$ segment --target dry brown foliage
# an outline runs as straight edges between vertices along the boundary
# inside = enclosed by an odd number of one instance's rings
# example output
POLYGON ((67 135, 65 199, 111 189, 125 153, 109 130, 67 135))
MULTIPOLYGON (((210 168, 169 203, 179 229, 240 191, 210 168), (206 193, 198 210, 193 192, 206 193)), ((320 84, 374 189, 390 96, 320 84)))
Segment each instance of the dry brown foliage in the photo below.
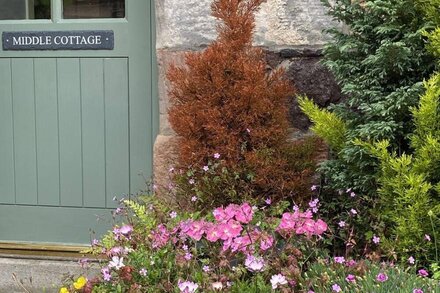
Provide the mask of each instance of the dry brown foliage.
MULTIPOLYGON (((206 165, 215 152, 221 154, 222 162, 227 168, 255 172, 254 188, 258 193, 283 194, 299 187, 303 188, 310 174, 308 168, 301 170, 292 170, 292 163, 288 156, 290 150, 299 148, 287 144, 288 116, 287 102, 288 96, 294 94, 294 90, 287 80, 283 78, 283 70, 273 70, 269 74, 262 50, 252 46, 253 31, 255 26, 254 14, 264 0, 215 0, 212 5, 212 15, 218 19, 218 38, 202 52, 188 53, 185 57, 185 67, 172 66, 168 73, 168 78, 172 86, 169 93, 172 105, 169 112, 169 122, 180 138, 179 155, 181 167, 206 165)), ((307 160, 312 156, 311 152, 308 157, 299 159, 307 160)))

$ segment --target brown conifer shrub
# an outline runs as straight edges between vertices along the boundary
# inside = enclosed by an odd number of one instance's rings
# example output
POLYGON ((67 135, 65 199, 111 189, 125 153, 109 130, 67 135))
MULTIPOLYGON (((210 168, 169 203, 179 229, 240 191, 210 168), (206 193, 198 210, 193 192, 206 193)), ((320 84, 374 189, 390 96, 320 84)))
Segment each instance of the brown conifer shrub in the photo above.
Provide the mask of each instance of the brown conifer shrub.
POLYGON ((169 122, 180 138, 179 148, 179 166, 187 170, 191 167, 193 171, 184 172, 186 179, 179 178, 176 183, 190 196, 196 188, 199 196, 205 197, 204 204, 214 205, 243 200, 243 197, 271 197, 276 200, 283 198, 287 195, 306 195, 313 165, 314 143, 309 142, 304 145, 287 143, 288 118, 287 98, 295 92, 288 81, 284 79, 282 70, 275 70, 269 73, 262 49, 252 47, 252 40, 255 23, 254 14, 264 0, 214 0, 212 7, 212 15, 218 19, 218 38, 202 52, 188 53, 185 57, 185 67, 172 66, 167 75, 172 87, 169 93, 172 106, 169 112, 169 122), (223 179, 217 179, 215 188, 196 186, 201 180, 183 186, 189 177, 201 177, 204 173, 194 172, 212 161, 215 153, 220 154, 221 170, 223 179), (229 196, 221 194, 230 189, 229 196), (294 155, 301 152, 301 158, 294 155), (302 162, 292 161, 292 157, 302 162))

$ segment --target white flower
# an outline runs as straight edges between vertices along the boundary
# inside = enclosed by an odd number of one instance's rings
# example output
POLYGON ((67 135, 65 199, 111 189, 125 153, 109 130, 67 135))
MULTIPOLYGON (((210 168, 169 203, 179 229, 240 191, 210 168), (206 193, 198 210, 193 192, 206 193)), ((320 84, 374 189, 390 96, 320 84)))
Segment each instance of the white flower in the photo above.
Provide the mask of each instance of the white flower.
POLYGON ((278 287, 278 285, 283 285, 287 284, 287 281, 285 277, 281 274, 277 274, 272 276, 270 281, 273 289, 277 289, 278 287))
POLYGON ((123 264, 123 257, 119 258, 118 256, 113 256, 112 259, 112 261, 110 261, 108 267, 111 268, 116 268, 114 269, 118 270, 126 265, 123 264))
POLYGON ((221 290, 223 289, 223 285, 222 282, 216 282, 212 284, 212 288, 215 290, 221 290))
POLYGON ((196 283, 188 281, 183 282, 179 281, 178 286, 181 292, 187 293, 191 293, 196 291, 198 289, 198 285, 196 283))

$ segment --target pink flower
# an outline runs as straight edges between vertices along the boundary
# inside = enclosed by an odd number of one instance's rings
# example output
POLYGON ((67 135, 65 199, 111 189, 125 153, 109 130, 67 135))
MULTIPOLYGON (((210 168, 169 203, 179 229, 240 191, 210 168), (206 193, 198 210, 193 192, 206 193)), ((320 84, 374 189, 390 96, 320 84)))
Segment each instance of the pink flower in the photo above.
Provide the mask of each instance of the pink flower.
POLYGON ((206 173, 209 169, 209 167, 207 166, 203 166, 203 169, 206 173))
POLYGON ((268 235, 263 235, 260 242, 260 249, 263 251, 265 251, 269 249, 273 246, 274 240, 272 236, 268 235))
POLYGON ((218 222, 222 222, 227 220, 226 218, 226 214, 224 209, 222 208, 216 208, 213 212, 214 217, 218 222))
POLYGON ((193 179, 189 179, 188 183, 191 185, 194 185, 195 184, 195 180, 193 179))
POLYGON ((379 282, 384 282, 388 280, 388 276, 384 273, 380 273, 376 276, 376 280, 379 282))
POLYGON ((212 224, 210 226, 209 224, 207 228, 206 229, 206 239, 211 242, 215 242, 220 239, 221 233, 219 229, 218 230, 218 225, 212 224))
POLYGON ((240 208, 236 210, 235 216, 236 220, 244 224, 246 224, 252 221, 253 216, 253 212, 252 208, 248 203, 244 203, 244 204, 240 206, 240 208))
POLYGON ((151 235, 153 239, 152 243, 152 247, 155 248, 160 248, 166 245, 170 237, 170 234, 167 229, 163 224, 160 224, 155 231, 152 232, 151 235))
POLYGON ((338 257, 334 257, 334 259, 335 263, 343 264, 345 262, 345 258, 342 256, 338 257))
POLYGON ((337 284, 333 284, 332 287, 332 291, 335 292, 340 292, 342 291, 341 287, 337 284))
POLYGON ((311 191, 315 191, 317 188, 317 186, 316 185, 312 185, 311 187, 311 191))
POLYGON ((238 237, 237 237, 232 240, 231 247, 230 247, 232 252, 235 252, 240 251, 245 253, 248 252, 253 251, 253 247, 251 247, 252 241, 248 235, 244 235, 246 236, 238 237))
POLYGON ((350 197, 354 198, 356 196, 355 192, 351 192, 350 195, 350 197))
POLYGON ((428 271, 425 270, 425 269, 421 269, 418 271, 418 275, 422 277, 427 277, 429 275, 428 271))
POLYGON ((410 256, 408 259, 408 263, 412 265, 415 264, 415 260, 413 256, 410 256))
POLYGON ((430 235, 426 234, 425 235, 424 237, 426 241, 430 242, 431 240, 431 239, 430 235))
POLYGON ((418 288, 415 288, 413 291, 413 293, 424 293, 422 289, 418 288))
POLYGON ((209 272, 210 271, 210 267, 208 265, 204 265, 202 269, 204 272, 209 272))
POLYGON ((352 267, 356 265, 358 263, 354 260, 353 259, 346 261, 346 266, 348 267, 352 267))
POLYGON ((225 213, 226 217, 225 220, 228 220, 234 218, 238 212, 238 210, 241 208, 238 205, 234 204, 229 204, 225 209, 225 213))
POLYGON ((305 234, 309 236, 314 234, 315 230, 315 221, 310 219, 306 219, 303 224, 297 227, 296 232, 298 234, 305 234))
POLYGON ((194 195, 191 199, 192 202, 196 202, 198 198, 195 196, 194 195))
POLYGON ((380 237, 378 237, 375 235, 374 235, 372 240, 374 244, 375 242, 376 245, 379 244, 380 240, 380 237))
POLYGON ((179 280, 178 285, 179 290, 184 293, 191 293, 195 292, 198 288, 198 286, 196 283, 188 281, 183 282, 179 280))
POLYGON ((254 272, 259 272, 264 270, 265 266, 265 262, 263 258, 261 257, 255 257, 251 255, 248 255, 245 261, 245 266, 249 271, 254 272))
POLYGON ((324 233, 328 228, 328 225, 323 221, 324 220, 318 219, 315 224, 315 230, 314 232, 316 235, 320 235, 324 233))
POLYGON ((268 199, 265 199, 265 203, 268 205, 271 205, 272 201, 270 198, 266 198, 268 199))
POLYGON ((270 280, 271 284, 273 289, 277 289, 279 285, 283 285, 287 284, 287 281, 285 277, 281 274, 276 274, 278 275, 273 275, 270 280))
POLYGON ((191 260, 193 256, 191 253, 187 252, 184 256, 185 259, 187 260, 191 260))
POLYGON ((140 275, 142 276, 146 276, 147 274, 147 270, 144 268, 142 268, 139 272, 140 275))
POLYGON ((355 209, 351 209, 350 212, 351 214, 356 215, 358 213, 355 209))
POLYGON ((216 153, 212 156, 216 159, 219 159, 221 155, 218 153, 216 153))
POLYGON ((191 238, 197 241, 200 241, 203 235, 206 231, 205 229, 206 225, 207 224, 203 221, 194 221, 190 226, 187 232, 187 235, 191 238))
POLYGON ((242 231, 242 227, 240 223, 234 220, 230 220, 226 223, 223 223, 219 225, 220 237, 222 240, 226 240, 239 236, 241 231, 242 231))
POLYGON ((355 282, 355 278, 356 279, 354 275, 350 274, 349 275, 348 274, 346 278, 345 278, 347 282, 351 282, 349 283, 355 282))
POLYGON ((171 211, 169 215, 171 219, 173 219, 177 217, 177 213, 174 211, 172 211, 172 213, 171 211))
POLYGON ((342 228, 346 226, 346 222, 341 220, 338 224, 340 228, 341 227, 342 228))

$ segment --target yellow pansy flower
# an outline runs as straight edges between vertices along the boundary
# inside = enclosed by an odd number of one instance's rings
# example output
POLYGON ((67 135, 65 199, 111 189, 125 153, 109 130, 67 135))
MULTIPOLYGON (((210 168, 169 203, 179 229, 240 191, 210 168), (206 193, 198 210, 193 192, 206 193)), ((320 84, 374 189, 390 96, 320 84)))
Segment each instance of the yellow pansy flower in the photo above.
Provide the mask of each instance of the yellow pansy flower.
POLYGON ((84 277, 83 276, 79 277, 76 281, 76 282, 73 283, 74 288, 78 290, 82 288, 86 285, 87 281, 88 280, 84 277))
POLYGON ((69 291, 66 287, 62 287, 62 289, 61 287, 59 293, 69 293, 69 291))

